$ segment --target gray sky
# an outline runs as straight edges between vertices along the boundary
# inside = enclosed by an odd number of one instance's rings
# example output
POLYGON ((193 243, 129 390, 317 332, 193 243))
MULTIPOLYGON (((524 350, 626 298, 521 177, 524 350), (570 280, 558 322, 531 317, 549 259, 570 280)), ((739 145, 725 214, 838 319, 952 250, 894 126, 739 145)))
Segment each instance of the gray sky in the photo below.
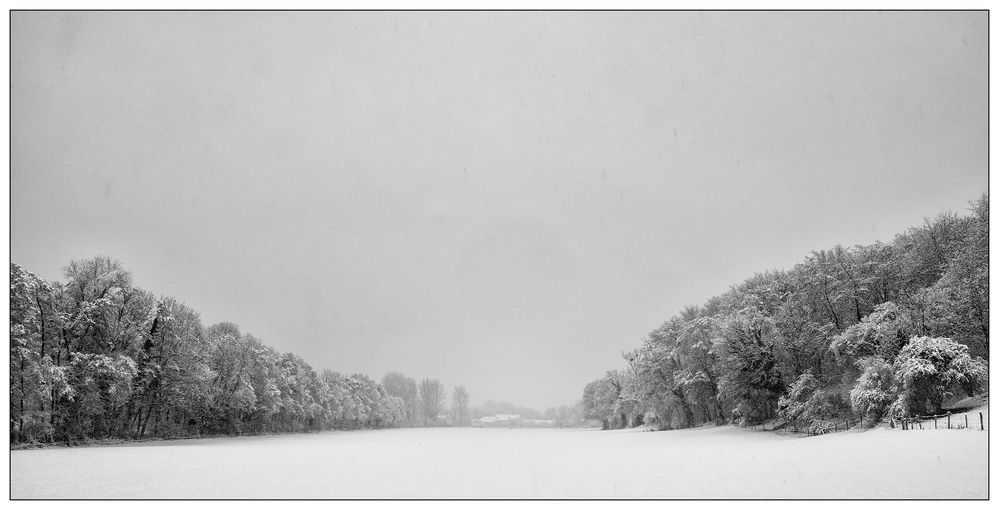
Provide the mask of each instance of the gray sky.
POLYGON ((68 260, 110 253, 133 271, 139 286, 180 299, 201 312, 205 324, 229 319, 278 349, 297 353, 317 367, 381 377, 389 369, 468 386, 474 404, 491 398, 542 408, 577 401, 585 383, 622 364, 620 352, 638 347, 641 337, 687 304, 697 304, 760 270, 791 267, 814 249, 884 240, 944 209, 963 211, 987 186, 987 17, 980 13, 16 13, 12 14, 11 241, 12 260, 48 279, 59 279, 68 260))

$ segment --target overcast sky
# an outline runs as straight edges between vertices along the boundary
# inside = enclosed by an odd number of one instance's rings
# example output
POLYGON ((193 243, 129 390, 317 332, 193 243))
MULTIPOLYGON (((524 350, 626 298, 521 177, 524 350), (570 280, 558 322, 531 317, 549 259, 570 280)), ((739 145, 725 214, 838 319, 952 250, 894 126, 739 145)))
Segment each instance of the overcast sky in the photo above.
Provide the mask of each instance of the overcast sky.
POLYGON ((761 270, 792 267, 814 249, 884 240, 942 210, 964 211, 987 187, 987 14, 976 13, 15 13, 11 25, 11 248, 13 261, 48 279, 59 279, 67 261, 109 253, 133 271, 138 286, 180 299, 200 312, 205 324, 231 320, 281 351, 294 351, 316 367, 380 377, 390 369, 468 387, 474 405, 490 398, 542 408, 578 401, 585 383, 623 365, 620 352, 638 347, 642 337, 687 304, 697 304, 761 270))

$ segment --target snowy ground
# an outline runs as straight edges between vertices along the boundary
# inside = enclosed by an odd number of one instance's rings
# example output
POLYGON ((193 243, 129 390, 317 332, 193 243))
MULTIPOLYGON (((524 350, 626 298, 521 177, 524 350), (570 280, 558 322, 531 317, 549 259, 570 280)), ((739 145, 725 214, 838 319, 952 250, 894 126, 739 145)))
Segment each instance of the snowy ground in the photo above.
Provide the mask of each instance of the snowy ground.
POLYGON ((12 498, 22 498, 987 498, 987 433, 973 430, 855 431, 801 439, 730 427, 706 428, 665 432, 538 429, 410 429, 155 442, 113 447, 57 448, 11 452, 12 498))

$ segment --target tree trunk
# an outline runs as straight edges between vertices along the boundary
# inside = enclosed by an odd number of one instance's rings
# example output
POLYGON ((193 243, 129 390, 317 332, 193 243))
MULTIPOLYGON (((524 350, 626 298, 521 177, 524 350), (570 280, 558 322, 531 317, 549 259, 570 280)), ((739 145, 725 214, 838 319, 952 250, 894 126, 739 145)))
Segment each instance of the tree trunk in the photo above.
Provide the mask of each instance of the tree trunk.
POLYGON ((139 430, 139 438, 142 438, 144 435, 145 429, 148 422, 149 418, 152 413, 154 405, 151 405, 148 411, 147 411, 145 419, 141 419, 141 410, 140 413, 140 422, 141 424, 139 430))
POLYGON ((711 410, 707 403, 703 403, 699 405, 700 412, 702 412, 704 416, 704 420, 701 422, 707 422, 712 420, 711 410))
MULTIPOLYGON (((51 395, 50 426, 54 427, 55 421, 55 415, 57 410, 55 389, 53 388, 51 391, 51 395)), ((59 343, 57 338, 55 349, 56 353, 55 367, 61 367, 61 351, 59 348, 59 343)))
POLYGON ((684 395, 682 390, 678 389, 675 389, 671 391, 678 399, 681 405, 682 410, 684 415, 685 423, 686 427, 692 427, 694 423, 694 419, 693 412, 687 400, 684 395))
POLYGON ((838 316, 835 311, 835 308, 830 299, 824 288, 823 296, 825 300, 827 307, 831 314, 835 324, 837 330, 842 331, 842 327, 838 316))
POLYGON ((46 338, 44 322, 44 315, 42 307, 41 302, 37 295, 37 290, 36 293, 36 301, 39 311, 40 334, 41 338, 40 354, 40 358, 44 358, 45 354, 46 342, 46 338))
POLYGON ((22 355, 20 363, 20 397, 18 418, 17 437, 23 440, 23 420, 25 403, 24 405, 24 386, 25 386, 23 373, 24 369, 24 359, 22 355))

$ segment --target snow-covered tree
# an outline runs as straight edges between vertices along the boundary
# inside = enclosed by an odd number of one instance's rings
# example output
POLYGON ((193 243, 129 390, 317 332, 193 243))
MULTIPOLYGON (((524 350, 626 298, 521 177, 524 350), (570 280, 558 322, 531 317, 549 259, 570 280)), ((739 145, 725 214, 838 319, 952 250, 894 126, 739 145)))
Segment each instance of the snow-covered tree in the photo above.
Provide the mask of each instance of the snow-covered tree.
POLYGON ((721 345, 724 355, 723 362, 727 370, 720 383, 720 391, 723 397, 731 401, 736 415, 745 423, 756 423, 775 416, 778 400, 786 388, 780 372, 776 352, 774 325, 772 319, 756 307, 747 307, 725 318, 721 345))
POLYGON ((417 384, 414 380, 398 372, 389 372, 382 378, 382 385, 389 394, 400 398, 403 402, 403 408, 404 412, 403 423, 409 426, 415 426, 418 422, 417 418, 419 414, 419 402, 417 384))
MULTIPOLYGON (((747 424, 773 418, 780 402, 784 416, 844 416, 856 411, 871 417, 884 413, 886 399, 899 414, 939 407, 939 395, 957 390, 931 390, 925 369, 896 359, 913 336, 941 337, 968 347, 967 357, 957 356, 967 368, 962 384, 970 388, 981 372, 976 356, 988 357, 988 196, 984 195, 972 205, 972 216, 943 213, 895 237, 891 242, 814 251, 790 270, 758 273, 699 306, 685 308, 647 336, 639 348, 626 355, 634 383, 624 398, 636 398, 640 409, 658 424, 674 426, 731 416, 747 424), (909 374, 909 387, 896 375, 909 374), (892 366, 890 378, 885 372, 885 364, 892 366), (910 370, 895 369, 896 362, 910 370)), ((599 416, 599 390, 607 385, 594 381, 584 388, 584 404, 589 416, 599 416)), ((616 394, 614 404, 620 407, 624 399, 616 394)))
POLYGON ((973 358, 968 351, 968 347, 947 338, 923 337, 913 337, 902 350, 896 359, 893 366, 895 378, 899 385, 898 398, 893 406, 893 412, 903 416, 912 416, 938 411, 946 399, 952 396, 962 394, 970 396, 986 387, 988 378, 988 369, 987 362, 980 358, 973 358))
POLYGON ((861 368, 862 372, 850 394, 852 409, 857 413, 869 419, 873 423, 884 417, 893 401, 896 399, 894 374, 892 366, 882 358, 874 356, 857 360, 857 365, 861 368))
MULTIPOLYGON (((403 376, 404 389, 398 397, 361 373, 346 377, 327 370, 317 372, 305 360, 291 353, 280 353, 229 322, 203 327, 197 312, 174 299, 154 295, 133 285, 131 273, 119 262, 107 256, 71 262, 64 270, 67 282, 48 282, 12 263, 10 267, 10 433, 12 442, 77 440, 81 438, 163 436, 199 434, 281 432, 321 429, 412 425, 417 397, 416 383, 403 376)), ((442 410, 444 393, 440 386, 440 403, 431 421, 435 421, 442 410)))
POLYGON ((583 412, 586 419, 600 420, 604 429, 612 428, 617 418, 616 411, 617 400, 620 393, 620 386, 615 384, 613 372, 609 372, 605 377, 588 383, 584 389, 583 396, 583 412))
POLYGON ((842 333, 834 338, 829 348, 839 356, 854 359, 876 355, 889 360, 893 360, 906 342, 916 331, 916 327, 908 315, 907 311, 892 302, 885 302, 876 306, 873 312, 866 316, 859 322, 849 327, 842 333))

